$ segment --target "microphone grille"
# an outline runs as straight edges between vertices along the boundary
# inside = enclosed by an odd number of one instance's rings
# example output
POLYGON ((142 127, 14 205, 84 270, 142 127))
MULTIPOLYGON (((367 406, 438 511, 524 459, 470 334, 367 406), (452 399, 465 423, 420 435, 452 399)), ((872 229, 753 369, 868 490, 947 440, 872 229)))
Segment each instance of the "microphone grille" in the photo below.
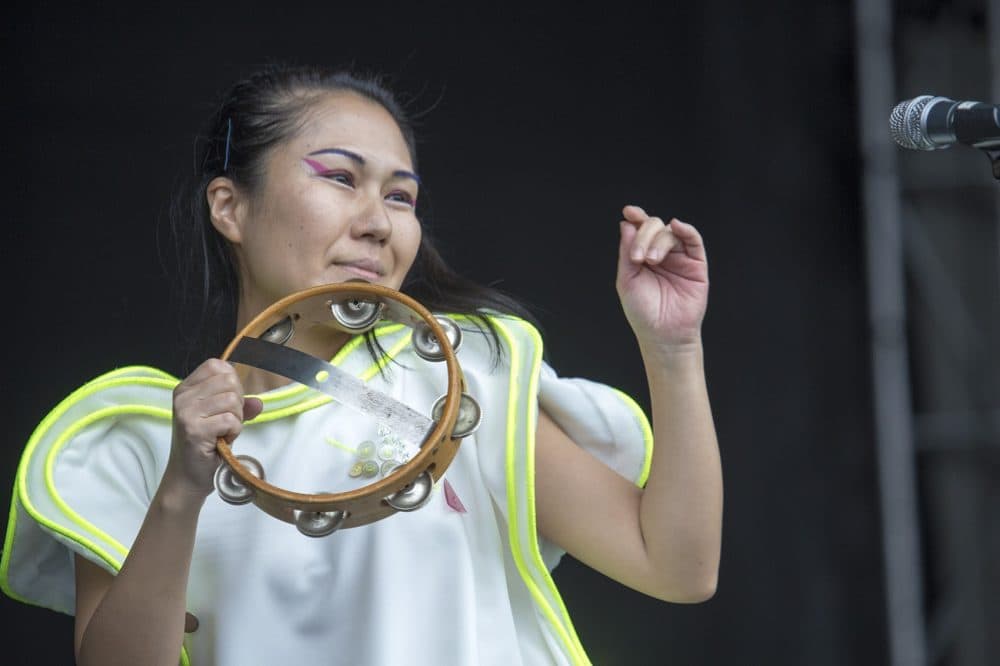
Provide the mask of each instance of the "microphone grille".
POLYGON ((896 105, 890 116, 890 135, 897 144, 907 149, 926 150, 933 150, 939 147, 930 141, 921 122, 922 113, 927 104, 935 98, 930 95, 923 95, 912 99, 903 101, 896 105))

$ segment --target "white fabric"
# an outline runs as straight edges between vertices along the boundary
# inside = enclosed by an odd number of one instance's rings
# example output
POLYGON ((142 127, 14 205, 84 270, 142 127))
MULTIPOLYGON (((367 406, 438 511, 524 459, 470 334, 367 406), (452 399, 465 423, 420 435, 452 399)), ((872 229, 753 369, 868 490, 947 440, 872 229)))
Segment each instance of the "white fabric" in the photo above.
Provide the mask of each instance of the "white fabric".
MULTIPOLYGON (((249 505, 234 507, 211 495, 200 516, 188 590, 188 607, 201 624, 185 642, 192 664, 244 665, 268 663, 347 664, 517 665, 587 663, 560 640, 528 585, 546 587, 547 570, 524 579, 515 563, 508 526, 510 506, 526 512, 526 494, 518 490, 511 505, 506 486, 509 462, 529 471, 534 463, 524 459, 524 432, 513 438, 509 432, 510 362, 520 363, 525 372, 515 382, 532 376, 531 357, 539 353, 533 332, 522 322, 506 319, 520 358, 505 350, 505 362, 494 368, 485 336, 468 326, 459 356, 470 392, 483 406, 484 418, 478 433, 464 440, 446 476, 468 513, 460 513, 447 504, 439 483, 427 507, 315 540, 249 505)), ((152 369, 131 369, 103 379, 89 395, 65 401, 39 429, 20 471, 2 569, 4 590, 16 598, 72 613, 72 550, 114 572, 138 530, 166 463, 170 439, 169 412, 172 381, 152 369), (53 487, 64 505, 55 499, 45 483, 46 460, 51 451, 53 487), (115 413, 80 426, 102 408, 115 413)), ((280 390, 266 395, 264 417, 244 429, 233 450, 260 459, 270 480, 282 487, 311 492, 330 490, 331 479, 342 479, 351 456, 330 443, 356 443, 372 438, 371 424, 344 417, 343 407, 328 406, 269 421, 265 416, 298 401, 280 390)), ((583 380, 564 380, 544 365, 536 398, 529 395, 525 404, 540 404, 573 438, 630 480, 639 480, 646 454, 648 427, 633 405, 610 388, 583 380)), ((426 413, 445 388, 443 365, 424 362, 406 347, 385 378, 375 374, 368 384, 426 413)), ((372 362, 363 344, 343 360, 340 367, 359 376, 372 362)), ((563 553, 541 540, 537 549, 550 569, 563 553)), ((390 335, 380 341, 387 349, 397 339, 390 335)), ((522 427, 534 414, 518 414, 522 427)), ((520 538, 521 557, 531 556, 520 538)), ((524 393, 532 383, 512 388, 524 393)))

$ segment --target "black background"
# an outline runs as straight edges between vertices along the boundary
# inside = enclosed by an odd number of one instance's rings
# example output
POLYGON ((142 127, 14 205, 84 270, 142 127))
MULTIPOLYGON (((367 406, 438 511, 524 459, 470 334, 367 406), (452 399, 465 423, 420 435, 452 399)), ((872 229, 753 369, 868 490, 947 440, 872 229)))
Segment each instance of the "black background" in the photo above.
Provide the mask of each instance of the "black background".
MULTIPOLYGON (((724 462, 726 495, 723 555, 718 595, 704 605, 672 605, 644 598, 567 559, 555 573, 584 644, 596 664, 877 664, 886 659, 871 415, 850 3, 839 2, 772 3, 708 2, 552 11, 475 6, 292 4, 253 2, 125 9, 46 2, 15 5, 3 22, 3 263, 7 312, 1 401, 5 440, 0 456, 1 502, 6 506, 21 448, 42 416, 75 387, 112 367, 148 363, 178 374, 182 362, 170 283, 157 254, 170 193, 193 162, 193 138, 222 89, 260 64, 276 60, 375 67, 387 71, 424 114, 418 127, 424 220, 455 268, 483 282, 496 283, 534 307, 545 329, 550 359, 562 374, 584 376, 618 386, 647 404, 641 363, 613 290, 618 218, 626 202, 697 224, 708 246, 713 291, 704 330, 708 378, 724 462)), ((6 663, 71 663, 71 619, 2 599, 6 663)))

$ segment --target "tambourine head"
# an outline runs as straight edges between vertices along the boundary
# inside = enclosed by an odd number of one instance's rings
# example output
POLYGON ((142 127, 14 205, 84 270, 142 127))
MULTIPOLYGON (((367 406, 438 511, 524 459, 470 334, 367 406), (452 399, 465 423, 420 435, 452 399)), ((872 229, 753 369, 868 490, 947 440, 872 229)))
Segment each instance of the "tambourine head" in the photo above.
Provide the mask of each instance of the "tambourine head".
MULTIPOLYGON (((253 500, 255 494, 253 489, 242 482, 226 463, 221 463, 216 471, 214 478, 214 485, 221 499, 231 504, 238 505, 245 504, 253 500)), ((251 456, 241 455, 236 459, 254 476, 263 480, 264 472, 261 463, 251 456)))

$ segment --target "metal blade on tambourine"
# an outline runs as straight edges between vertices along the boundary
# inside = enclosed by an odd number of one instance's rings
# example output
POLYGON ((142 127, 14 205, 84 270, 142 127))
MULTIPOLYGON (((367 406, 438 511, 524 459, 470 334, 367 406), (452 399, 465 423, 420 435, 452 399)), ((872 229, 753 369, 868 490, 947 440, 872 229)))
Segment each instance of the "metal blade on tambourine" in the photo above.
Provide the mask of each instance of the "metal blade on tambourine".
POLYGON ((242 337, 229 356, 230 361, 247 365, 280 375, 333 397, 340 404, 357 410, 372 417, 392 429, 402 441, 419 448, 435 425, 430 418, 387 395, 371 389, 361 380, 331 364, 298 350, 252 337, 242 337))

